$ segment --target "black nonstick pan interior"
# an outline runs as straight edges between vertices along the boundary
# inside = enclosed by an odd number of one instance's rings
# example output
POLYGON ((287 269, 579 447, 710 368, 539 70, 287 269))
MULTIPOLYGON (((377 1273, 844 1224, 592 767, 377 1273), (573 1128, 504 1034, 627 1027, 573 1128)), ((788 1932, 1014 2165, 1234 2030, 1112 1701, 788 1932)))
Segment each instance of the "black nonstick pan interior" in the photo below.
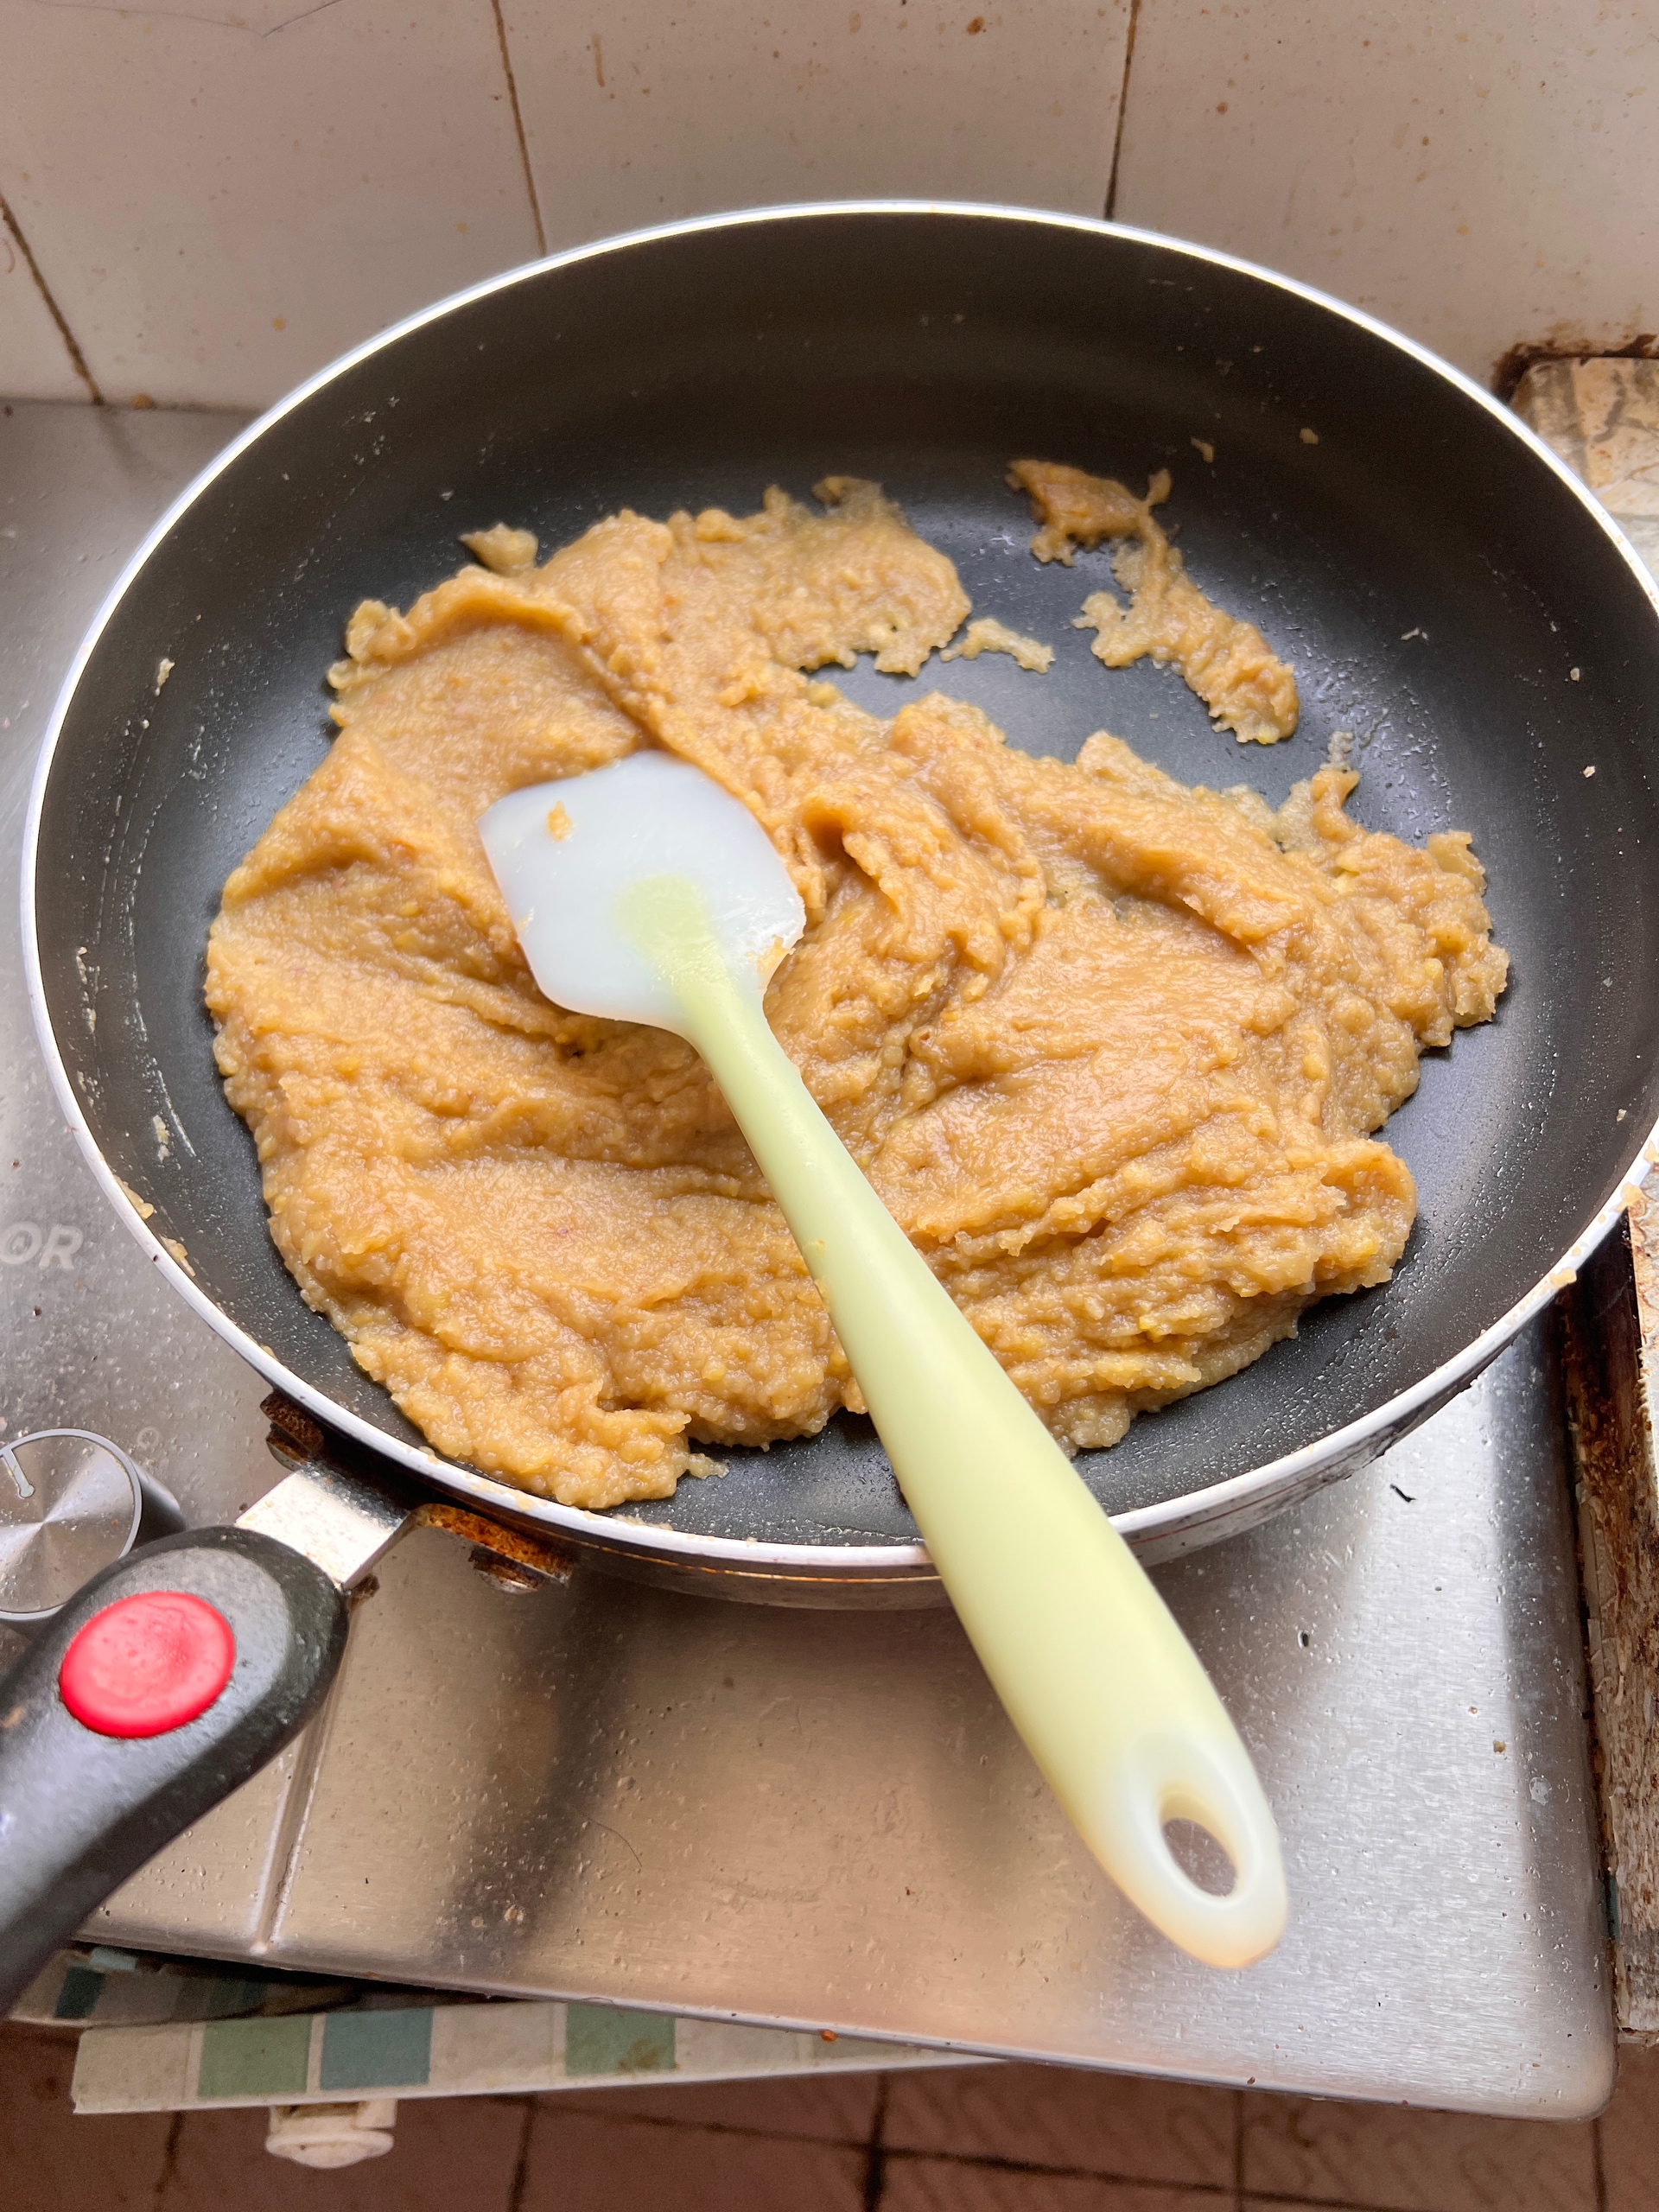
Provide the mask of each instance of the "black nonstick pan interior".
MULTIPOLYGON (((1659 756, 1659 614, 1625 556, 1586 503, 1494 410, 1432 364, 1295 289, 1160 241, 1045 219, 918 210, 814 211, 654 235, 506 280, 363 353, 278 413, 181 512, 117 601, 68 703, 40 817, 37 912, 44 993, 69 1080, 99 1147, 186 1255, 197 1290, 287 1368, 396 1445, 421 1440, 294 1288, 267 1236, 251 1140, 220 1095, 200 994, 203 941, 226 875, 327 749, 325 671, 359 597, 404 603, 459 564, 458 532, 503 520, 536 529, 548 550, 617 507, 753 506, 773 481, 802 496, 826 473, 877 477, 957 565, 976 607, 1058 645, 1046 677, 996 657, 928 666, 918 685, 860 669, 839 680, 861 702, 889 712, 924 686, 976 701, 1025 748, 1065 757, 1103 726, 1185 781, 1253 784, 1275 802, 1323 761, 1333 732, 1353 733, 1357 819, 1416 841, 1440 827, 1471 830, 1513 978, 1496 1021, 1425 1059, 1421 1091, 1387 1128, 1418 1180, 1421 1211, 1393 1283, 1323 1306, 1243 1376, 1136 1425, 1122 1446, 1079 1464, 1113 1510, 1179 1498, 1312 1445, 1420 1384, 1521 1300, 1614 1193, 1659 1110, 1659 905, 1653 764, 1659 756), (1295 664, 1304 706, 1298 735, 1274 750, 1236 746, 1172 671, 1103 670, 1071 620, 1108 574, 1104 553, 1043 569, 1025 550, 1032 525, 1003 469, 1022 454, 1066 461, 1139 483, 1160 465, 1175 477, 1166 518, 1198 582, 1295 664)), ((731 1472, 632 1515, 708 1535, 820 1545, 912 1540, 913 1529, 868 1425, 842 1421, 815 1440, 730 1457, 731 1472)))

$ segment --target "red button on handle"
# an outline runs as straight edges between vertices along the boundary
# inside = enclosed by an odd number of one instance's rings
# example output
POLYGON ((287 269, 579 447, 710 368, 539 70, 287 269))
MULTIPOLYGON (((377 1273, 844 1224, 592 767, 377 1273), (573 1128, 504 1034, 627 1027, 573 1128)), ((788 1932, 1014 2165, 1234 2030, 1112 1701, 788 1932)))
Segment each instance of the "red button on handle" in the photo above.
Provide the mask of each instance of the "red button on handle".
POLYGON ((218 1699, 231 1677, 235 1660, 235 1638, 230 1624, 213 1605, 189 1592, 156 1590, 129 1596, 109 1605, 80 1628, 65 1654, 59 1672, 59 1693, 70 1713, 87 1728, 105 1736, 131 1738, 161 1735, 194 1719, 218 1699))

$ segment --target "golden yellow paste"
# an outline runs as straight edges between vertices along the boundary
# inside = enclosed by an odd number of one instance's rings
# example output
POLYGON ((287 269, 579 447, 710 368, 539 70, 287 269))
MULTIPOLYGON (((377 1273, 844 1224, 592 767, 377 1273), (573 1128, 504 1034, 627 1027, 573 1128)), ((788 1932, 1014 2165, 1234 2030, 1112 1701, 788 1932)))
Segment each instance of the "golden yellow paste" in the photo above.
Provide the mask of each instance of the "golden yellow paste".
POLYGON ((958 644, 946 647, 938 656, 944 664, 957 658, 974 660, 987 652, 1007 654, 1028 672, 1046 673, 1055 658, 1055 648, 1011 629, 995 618, 980 618, 969 623, 958 644))
POLYGON ((256 1134, 274 1236, 304 1294, 440 1450, 543 1494, 594 1508, 669 1493, 702 1442, 754 1444, 811 1432, 858 1395, 817 1294, 720 1096, 690 1046, 664 1033, 566 1014, 531 982, 474 827, 499 795, 658 744, 696 762, 750 806, 794 873, 809 927, 768 991, 768 1017, 844 1142, 1034 1407, 1068 1446, 1112 1444, 1134 1416, 1231 1374, 1290 1332, 1310 1300, 1387 1279, 1414 1218, 1412 1178, 1374 1132, 1416 1085, 1419 1052, 1489 1015, 1504 981, 1466 836, 1441 834, 1420 851, 1346 819, 1351 772, 1326 766, 1275 817, 1257 799, 1185 789, 1103 732, 1071 766, 1014 750, 976 709, 934 694, 882 721, 805 671, 871 652, 880 667, 913 672, 969 613, 953 569, 872 486, 832 479, 820 514, 772 492, 758 516, 613 517, 538 568, 527 534, 499 527, 471 541, 481 559, 410 608, 359 607, 334 677, 339 739, 230 880, 210 939, 207 990, 228 1096, 256 1134))
POLYGON ((1030 543, 1037 559, 1071 564, 1074 544, 1089 548, 1107 538, 1118 541, 1112 572, 1130 601, 1126 608, 1109 591, 1090 595, 1075 626, 1098 632, 1091 650, 1107 667, 1123 667, 1147 655, 1161 664, 1174 664, 1218 724, 1233 732, 1240 742, 1275 743, 1294 733, 1300 709, 1294 672, 1272 652, 1255 626, 1224 613, 1199 591, 1151 511, 1171 493, 1171 475, 1163 469, 1152 477, 1145 499, 1137 499, 1122 484, 1061 464, 1021 460, 1010 466, 1009 484, 1027 492, 1041 527, 1030 543))

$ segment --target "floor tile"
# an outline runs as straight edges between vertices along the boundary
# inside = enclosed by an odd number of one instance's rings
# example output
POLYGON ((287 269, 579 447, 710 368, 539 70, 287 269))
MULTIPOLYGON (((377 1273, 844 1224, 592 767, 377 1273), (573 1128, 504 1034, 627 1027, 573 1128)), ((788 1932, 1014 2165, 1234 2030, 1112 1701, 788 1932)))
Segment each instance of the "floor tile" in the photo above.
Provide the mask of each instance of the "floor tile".
POLYGON ((1649 2212, 1659 2201, 1659 2050, 1628 2046, 1621 2050, 1618 2088, 1600 2123, 1606 2212, 1649 2212))
POLYGON ((1138 2181, 1220 2185, 1230 2183, 1233 2175, 1236 2093, 1135 2076, 1035 2064, 899 2075, 890 2083, 883 2140, 891 2148, 1002 2158, 1138 2181))
POLYGON ((8 2212, 149 2212, 164 2169, 173 2115, 165 2113, 79 2117, 73 2113, 69 2094, 76 2043, 73 2036, 0 2027, 0 2202, 8 2212))
POLYGON ((1345 2201, 1386 2212, 1596 2212, 1594 2126, 1496 2119, 1393 2107, 1260 2095, 1245 2100, 1242 2171, 1246 2190, 1262 2196, 1345 2201))
POLYGON ((888 2163, 879 2202, 880 2212, 1233 2212, 1231 2196, 1090 2177, 1022 2171, 935 2158, 906 2158, 888 2163))
POLYGON ((155 2212, 508 2212, 530 2111, 522 2101, 480 2098, 405 2101, 398 2106, 394 2148, 384 2157, 325 2174, 270 2155, 264 2149, 268 2119, 264 2108, 184 2114, 169 2177, 155 2204, 155 2212))
POLYGON ((1249 2196, 1239 2201, 1238 2212, 1353 2212, 1352 2206, 1327 2200, 1315 2200, 1300 2197, 1290 2198, 1276 2198, 1249 2196))
POLYGON ((565 2107, 556 2097, 534 2106, 524 2182, 515 2212, 617 2212, 617 2208, 639 2204, 654 2212, 863 2212, 866 2156, 861 2149, 773 2137, 747 2136, 703 2128, 679 2128, 639 2120, 608 2120, 565 2107))
POLYGON ((645 2120, 756 2133, 861 2144, 868 2139, 874 2120, 880 2077, 873 2072, 779 2079, 550 2093, 547 2101, 606 2120, 645 2120))

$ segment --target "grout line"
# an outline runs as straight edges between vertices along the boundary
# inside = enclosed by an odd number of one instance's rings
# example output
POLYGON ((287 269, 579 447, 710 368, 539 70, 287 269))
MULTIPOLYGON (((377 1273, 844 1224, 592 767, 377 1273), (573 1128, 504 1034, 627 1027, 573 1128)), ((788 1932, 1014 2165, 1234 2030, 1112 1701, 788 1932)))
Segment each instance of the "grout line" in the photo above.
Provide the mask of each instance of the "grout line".
POLYGON ((545 256, 547 250, 546 238, 510 54, 501 0, 490 0, 509 99, 532 216, 538 255, 545 256))
POLYGON ((1244 2090, 1232 2091, 1233 2115, 1233 2180, 1236 2212, 1245 2212, 1245 2150, 1244 2090))
POLYGON ((1604 2150, 1602 2117, 1599 2114, 1592 2122, 1592 2133, 1593 2171, 1593 2190, 1596 2212, 1609 2212, 1604 2150))
POLYGON ((536 2107, 533 2100, 527 2098, 524 2101, 522 2131, 505 2212, 520 2212, 526 2185, 531 2135, 536 2107))
POLYGON ((1108 189, 1103 213, 1105 219, 1112 220, 1116 213, 1130 78, 1141 0, 1129 0, 1129 16, 1126 41, 1124 60, 1108 189))
POLYGON ((3 194, 0 194, 0 219, 22 253, 38 290, 62 339, 75 372, 86 385, 92 404, 102 406, 106 403, 65 316, 52 292, 22 230, 3 194))
POLYGON ((268 38, 339 3, 339 0, 316 0, 316 4, 303 10, 258 35, 263 38, 268 38))
POLYGON ((183 2110, 175 2111, 168 2133, 161 2170, 153 2202, 157 2212, 166 2198, 175 2173, 179 2143, 185 2116, 183 2110))
POLYGON ((884 2072, 877 2076, 877 2092, 870 2133, 867 2146, 862 2203, 864 2212, 878 2212, 885 2190, 887 2156, 885 2133, 891 2077, 884 2072))

